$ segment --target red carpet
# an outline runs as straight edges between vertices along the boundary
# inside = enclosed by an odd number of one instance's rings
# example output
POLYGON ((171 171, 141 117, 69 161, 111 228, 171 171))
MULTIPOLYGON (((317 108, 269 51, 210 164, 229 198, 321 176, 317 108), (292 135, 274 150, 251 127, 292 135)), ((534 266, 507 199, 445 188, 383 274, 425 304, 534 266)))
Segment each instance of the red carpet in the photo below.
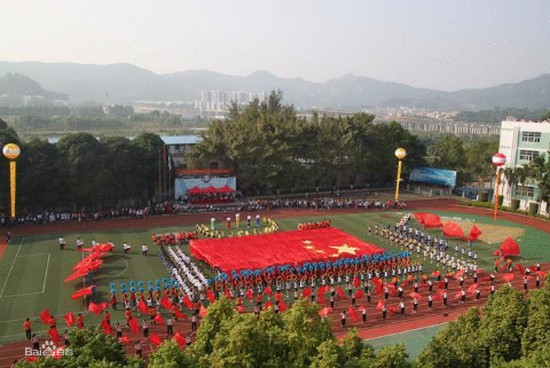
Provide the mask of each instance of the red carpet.
POLYGON ((226 272, 233 270, 252 269, 259 269, 270 266, 291 264, 292 266, 306 262, 315 262, 383 253, 384 250, 354 237, 336 228, 327 228, 289 231, 271 234, 246 236, 220 239, 203 239, 191 241, 191 251, 194 256, 205 261, 209 264, 226 272))

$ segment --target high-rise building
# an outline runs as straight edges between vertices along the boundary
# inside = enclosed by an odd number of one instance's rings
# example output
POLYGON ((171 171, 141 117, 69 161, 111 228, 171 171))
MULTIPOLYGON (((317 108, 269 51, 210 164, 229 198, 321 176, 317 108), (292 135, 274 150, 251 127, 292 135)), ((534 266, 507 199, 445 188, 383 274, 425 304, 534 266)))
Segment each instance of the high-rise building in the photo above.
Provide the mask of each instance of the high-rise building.
MULTIPOLYGON (((515 168, 529 164, 537 155, 544 155, 546 160, 550 159, 547 154, 550 147, 550 121, 528 121, 512 119, 508 119, 501 122, 499 152, 504 154, 507 158, 504 168, 515 168)), ((510 205, 512 199, 520 200, 520 209, 527 209, 530 202, 538 202, 540 197, 540 191, 535 182, 531 180, 524 184, 520 183, 508 183, 506 176, 502 175, 502 183, 501 192, 504 197, 503 205, 510 205)), ((547 203, 542 203, 542 208, 538 209, 542 213, 548 213, 547 203)))

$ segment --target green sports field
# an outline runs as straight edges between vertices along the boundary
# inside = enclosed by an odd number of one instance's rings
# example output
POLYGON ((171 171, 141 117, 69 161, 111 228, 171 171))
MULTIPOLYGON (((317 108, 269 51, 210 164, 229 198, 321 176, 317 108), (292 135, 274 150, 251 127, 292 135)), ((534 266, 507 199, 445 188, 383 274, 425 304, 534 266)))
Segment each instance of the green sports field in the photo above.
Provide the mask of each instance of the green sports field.
MULTIPOLYGON (((120 282, 157 280, 169 276, 158 256, 158 250, 150 245, 151 234, 191 230, 191 227, 175 228, 125 229, 91 233, 55 234, 13 239, 0 263, 0 343, 23 339, 22 323, 26 317, 35 319, 45 307, 61 321, 63 315, 70 311, 74 313, 85 310, 82 300, 73 301, 70 297, 72 293, 84 286, 81 279, 66 283, 62 280, 72 273, 72 266, 87 254, 76 251, 74 246, 77 236, 81 236, 88 247, 93 239, 99 242, 113 241, 116 245, 115 252, 105 257, 105 261, 94 281, 97 286, 98 301, 108 301, 110 283, 115 283, 119 289, 120 282), (132 253, 127 255, 122 253, 121 246, 125 240, 134 247, 132 253), (60 252, 57 239, 63 234, 68 246, 66 250, 60 252), (150 248, 149 256, 143 257, 140 253, 140 245, 145 242, 150 248)), ((385 248, 391 249, 389 245, 373 234, 369 235, 367 231, 367 225, 393 225, 405 213, 401 212, 378 212, 330 216, 333 225, 359 238, 385 248)), ((543 262, 550 262, 550 235, 534 229, 527 228, 517 240, 523 253, 516 260, 526 265, 536 261, 543 262)), ((477 243, 473 245, 480 253, 480 268, 491 268, 494 258, 492 254, 499 244, 477 243)), ((299 222, 318 220, 327 217, 319 210, 319 216, 295 218, 275 219, 279 224, 281 231, 295 229, 299 222)), ((466 215, 438 212, 442 216, 478 224, 494 224, 493 220, 482 216, 466 215)), ((85 319, 87 325, 99 324, 100 317, 88 314, 85 319)), ((498 221, 502 229, 520 227, 514 223, 498 221)), ((33 327, 38 333, 46 327, 39 321, 35 321, 33 327)), ((115 312, 112 318, 114 322, 124 320, 122 312, 115 312)), ((217 213, 219 223, 223 223, 227 214, 217 213)), ((427 274, 435 268, 428 262, 425 267, 427 274)), ((416 222, 411 219, 411 225, 415 226, 416 222)))

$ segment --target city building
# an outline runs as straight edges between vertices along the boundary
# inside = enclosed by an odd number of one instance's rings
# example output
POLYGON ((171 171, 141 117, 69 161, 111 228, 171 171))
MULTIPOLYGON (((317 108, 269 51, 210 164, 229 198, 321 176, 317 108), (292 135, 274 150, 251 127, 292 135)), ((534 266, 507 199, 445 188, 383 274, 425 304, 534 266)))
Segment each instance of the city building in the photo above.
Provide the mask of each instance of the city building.
MULTIPOLYGON (((544 155, 548 161, 548 150, 550 147, 550 121, 528 121, 512 119, 508 119, 501 122, 499 152, 505 155, 507 159, 504 168, 514 168, 529 164, 530 161, 539 154, 544 155)), ((500 192, 504 197, 503 204, 507 206, 511 206, 511 200, 514 199, 520 200, 520 209, 526 210, 531 202, 538 202, 540 192, 535 182, 530 181, 524 184, 510 185, 507 180, 505 175, 502 175, 500 192)), ((540 213, 547 213, 548 211, 546 203, 542 203, 539 209, 540 213)))

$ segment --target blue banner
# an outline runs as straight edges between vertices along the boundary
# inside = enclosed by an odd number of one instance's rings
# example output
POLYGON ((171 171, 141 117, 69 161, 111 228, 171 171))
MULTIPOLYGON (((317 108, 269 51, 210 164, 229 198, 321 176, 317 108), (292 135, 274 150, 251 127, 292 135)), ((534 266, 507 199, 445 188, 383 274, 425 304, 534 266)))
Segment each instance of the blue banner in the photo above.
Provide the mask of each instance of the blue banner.
POLYGON ((411 172, 409 179, 411 181, 421 182, 438 185, 441 185, 449 187, 455 187, 456 183, 456 171, 424 167, 416 168, 411 172))

